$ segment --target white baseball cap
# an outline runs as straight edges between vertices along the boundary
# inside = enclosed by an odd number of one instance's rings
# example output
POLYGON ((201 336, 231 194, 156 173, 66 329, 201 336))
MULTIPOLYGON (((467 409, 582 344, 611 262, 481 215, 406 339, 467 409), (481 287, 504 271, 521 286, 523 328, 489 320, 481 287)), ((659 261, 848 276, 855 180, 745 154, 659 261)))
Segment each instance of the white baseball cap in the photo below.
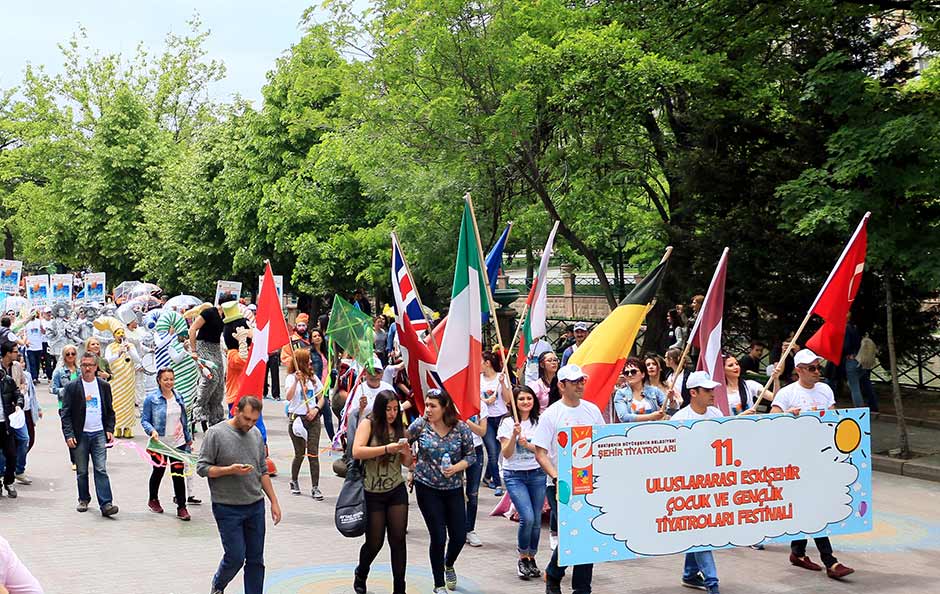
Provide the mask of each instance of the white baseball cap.
POLYGON ((584 322, 578 322, 574 324, 573 330, 576 331, 587 331, 588 329, 587 324, 584 322))
POLYGON ((691 389, 696 388, 713 389, 719 386, 720 384, 712 380, 709 373, 706 371, 697 371, 690 374, 687 383, 687 388, 691 389))
POLYGON ((557 375, 558 381, 576 381, 582 379, 582 378, 587 379, 589 376, 583 372, 579 366, 575 364, 567 364, 560 369, 557 375))
POLYGON ((813 364, 822 358, 808 348, 804 348, 796 353, 794 356, 794 365, 806 365, 813 364))
POLYGON ((382 362, 379 358, 378 356, 373 356, 372 363, 372 368, 376 371, 380 371, 384 370, 384 366, 382 362))

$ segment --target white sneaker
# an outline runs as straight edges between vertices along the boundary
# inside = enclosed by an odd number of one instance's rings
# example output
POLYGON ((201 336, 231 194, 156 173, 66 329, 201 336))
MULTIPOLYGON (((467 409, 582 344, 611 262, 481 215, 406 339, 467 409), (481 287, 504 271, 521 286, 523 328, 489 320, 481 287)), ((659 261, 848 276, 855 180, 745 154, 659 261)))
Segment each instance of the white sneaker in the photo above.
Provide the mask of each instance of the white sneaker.
POLYGON ((469 531, 466 536, 466 544, 473 547, 481 547, 483 543, 479 537, 474 531, 469 531))
POLYGON ((16 482, 23 485, 31 485, 33 481, 30 479, 24 474, 19 474, 21 475, 16 475, 15 478, 16 482))
POLYGON ((558 538, 557 533, 551 531, 550 536, 550 546, 552 550, 556 549, 558 544, 558 538))

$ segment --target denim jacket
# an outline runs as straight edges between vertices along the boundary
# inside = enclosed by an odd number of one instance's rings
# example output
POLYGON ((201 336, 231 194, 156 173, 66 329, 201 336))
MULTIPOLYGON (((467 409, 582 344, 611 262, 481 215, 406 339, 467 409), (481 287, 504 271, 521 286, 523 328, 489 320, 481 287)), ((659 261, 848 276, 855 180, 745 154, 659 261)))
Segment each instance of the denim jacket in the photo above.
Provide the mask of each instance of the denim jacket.
MULTIPOLYGON (((633 393, 632 389, 629 385, 617 390, 614 397, 614 405, 617 417, 621 423, 636 422, 636 418, 640 415, 631 411, 631 403, 633 399, 633 393)), ((652 412, 662 407, 665 397, 662 391, 652 386, 647 385, 642 388, 642 394, 647 401, 655 407, 652 412)))
POLYGON ((54 370, 50 387, 50 392, 58 398, 61 404, 62 392, 68 383, 77 379, 81 376, 77 368, 73 378, 73 373, 63 366, 59 366, 54 370))
MULTIPOLYGON (((141 423, 145 432, 150 435, 152 431, 156 430, 159 436, 165 436, 166 430, 166 401, 159 389, 148 393, 143 403, 141 418, 141 423)), ((179 394, 174 391, 174 396, 181 409, 181 421, 186 443, 190 443, 192 438, 186 413, 186 407, 182 398, 179 394)))

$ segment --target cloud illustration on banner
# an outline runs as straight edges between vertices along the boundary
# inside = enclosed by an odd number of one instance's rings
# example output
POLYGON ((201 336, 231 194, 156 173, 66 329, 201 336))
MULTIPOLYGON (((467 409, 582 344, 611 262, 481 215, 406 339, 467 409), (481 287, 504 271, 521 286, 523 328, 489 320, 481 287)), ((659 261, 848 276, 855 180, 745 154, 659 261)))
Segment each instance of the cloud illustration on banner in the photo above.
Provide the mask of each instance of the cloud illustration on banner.
POLYGON ((699 421, 690 426, 653 423, 638 424, 629 428, 624 436, 610 436, 594 442, 594 491, 584 500, 602 512, 592 520, 592 527, 600 533, 612 536, 637 555, 663 555, 679 553, 694 547, 746 546, 786 534, 813 533, 824 530, 828 524, 842 521, 853 513, 850 486, 858 479, 859 471, 850 461, 851 446, 858 446, 856 427, 846 423, 837 424, 829 419, 809 416, 768 419, 732 419, 721 421, 699 421), (732 512, 737 520, 739 511, 792 504, 792 518, 688 530, 660 530, 656 518, 732 512), (748 502, 734 503, 733 497, 736 491, 768 488, 769 483, 741 484, 740 476, 744 471, 787 466, 791 464, 799 466, 799 479, 775 482, 773 486, 782 488, 782 500, 760 504, 748 502), (695 473, 737 472, 739 481, 732 486, 648 493, 648 480, 690 475, 689 468, 695 473), (598 449, 639 442, 667 443, 673 440, 680 445, 675 453, 635 456, 629 463, 630 473, 624 473, 624 459, 596 456, 598 449), (729 494, 728 505, 717 507, 711 497, 711 508, 667 512, 667 502, 673 498, 723 493, 729 494), (715 436, 732 439, 734 462, 730 465, 716 466, 715 436))

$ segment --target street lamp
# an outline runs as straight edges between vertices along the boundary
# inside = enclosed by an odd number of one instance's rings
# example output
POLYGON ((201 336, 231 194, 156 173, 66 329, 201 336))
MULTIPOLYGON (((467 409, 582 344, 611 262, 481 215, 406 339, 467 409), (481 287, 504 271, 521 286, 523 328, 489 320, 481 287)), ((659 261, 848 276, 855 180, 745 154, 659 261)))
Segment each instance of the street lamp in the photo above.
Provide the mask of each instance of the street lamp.
POLYGON ((623 256, 627 238, 625 230, 622 224, 618 224, 613 234, 618 250, 614 268, 615 276, 615 281, 617 284, 619 297, 618 301, 622 301, 626 297, 625 284, 625 279, 624 260, 623 256))

